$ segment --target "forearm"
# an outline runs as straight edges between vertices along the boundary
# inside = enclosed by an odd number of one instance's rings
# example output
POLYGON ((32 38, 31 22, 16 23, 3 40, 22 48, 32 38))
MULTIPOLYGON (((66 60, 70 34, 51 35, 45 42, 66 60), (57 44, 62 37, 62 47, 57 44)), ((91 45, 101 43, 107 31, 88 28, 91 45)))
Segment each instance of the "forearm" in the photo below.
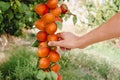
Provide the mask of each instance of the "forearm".
POLYGON ((97 28, 91 31, 85 35, 81 37, 79 41, 83 40, 82 43, 83 41, 84 45, 88 45, 102 41, 110 39, 117 37, 120 37, 120 13, 118 13, 115 15, 109 20, 104 24, 97 28))

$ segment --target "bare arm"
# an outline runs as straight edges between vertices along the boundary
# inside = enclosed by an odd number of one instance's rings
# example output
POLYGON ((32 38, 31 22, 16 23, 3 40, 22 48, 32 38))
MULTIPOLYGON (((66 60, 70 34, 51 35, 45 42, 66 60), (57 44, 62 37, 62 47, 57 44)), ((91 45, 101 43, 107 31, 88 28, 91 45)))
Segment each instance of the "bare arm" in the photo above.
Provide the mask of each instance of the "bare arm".
POLYGON ((87 35, 82 36, 82 38, 79 38, 85 40, 85 44, 88 45, 98 42, 110 39, 117 37, 120 37, 120 13, 118 13, 115 15, 109 20, 104 24, 97 28, 93 30, 86 34, 87 35))
POLYGON ((118 13, 115 15, 109 20, 104 24, 99 27, 95 29, 80 37, 74 35, 70 33, 65 33, 60 36, 61 37, 65 38, 63 39, 65 40, 55 42, 55 41, 50 42, 49 45, 52 46, 60 46, 70 48, 82 48, 87 47, 87 46, 92 44, 95 43, 106 40, 111 39, 116 37, 120 37, 120 13, 118 13), (74 36, 69 36, 72 35, 74 36))

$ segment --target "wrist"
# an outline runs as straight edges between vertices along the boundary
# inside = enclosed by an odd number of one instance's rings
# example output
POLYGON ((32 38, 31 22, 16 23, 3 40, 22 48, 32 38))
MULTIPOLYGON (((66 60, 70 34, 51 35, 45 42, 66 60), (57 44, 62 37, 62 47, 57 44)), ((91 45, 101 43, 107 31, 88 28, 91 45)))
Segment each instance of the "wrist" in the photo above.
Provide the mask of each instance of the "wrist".
POLYGON ((81 49, 85 48, 91 44, 89 44, 89 40, 87 40, 87 37, 86 39, 83 35, 81 38, 80 36, 76 42, 76 48, 80 48, 81 49))

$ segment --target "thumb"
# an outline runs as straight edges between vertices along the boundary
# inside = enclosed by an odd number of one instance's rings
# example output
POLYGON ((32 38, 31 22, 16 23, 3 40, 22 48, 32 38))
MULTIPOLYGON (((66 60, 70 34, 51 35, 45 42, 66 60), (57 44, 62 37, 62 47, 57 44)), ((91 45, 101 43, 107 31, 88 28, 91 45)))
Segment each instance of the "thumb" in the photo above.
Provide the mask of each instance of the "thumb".
POLYGON ((52 41, 48 42, 48 45, 51 46, 61 46, 61 44, 62 46, 61 41, 52 41))

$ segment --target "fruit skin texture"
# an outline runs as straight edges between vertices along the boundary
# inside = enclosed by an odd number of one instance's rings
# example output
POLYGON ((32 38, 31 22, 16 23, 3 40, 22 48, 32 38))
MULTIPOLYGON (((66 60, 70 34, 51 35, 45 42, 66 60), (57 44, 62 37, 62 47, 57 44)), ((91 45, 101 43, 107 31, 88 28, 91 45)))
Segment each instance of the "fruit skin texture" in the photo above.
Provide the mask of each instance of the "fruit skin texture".
POLYGON ((48 45, 47 46, 47 41, 43 42, 40 42, 38 46, 38 48, 47 47, 48 45))
POLYGON ((66 13, 68 10, 68 8, 66 4, 61 4, 60 8, 61 8, 63 14, 67 14, 66 13))
POLYGON ((57 17, 60 16, 61 12, 62 12, 60 7, 56 7, 56 8, 50 10, 50 14, 51 13, 55 16, 57 17))
POLYGON ((56 21, 60 22, 64 22, 63 21, 60 17, 56 17, 55 19, 55 23, 56 21))
POLYGON ((42 16, 47 13, 48 13, 49 8, 48 7, 46 4, 38 4, 35 9, 36 13, 40 15, 41 16, 42 16))
POLYGON ((62 77, 59 73, 58 76, 57 80, 62 80, 62 77))
POLYGON ((60 65, 58 64, 53 64, 55 65, 51 66, 50 70, 56 72, 57 74, 60 70, 60 65))
POLYGON ((50 41, 58 41, 58 36, 54 34, 52 35, 48 35, 47 40, 50 41))
POLYGON ((60 60, 60 56, 59 53, 58 53, 55 51, 51 51, 49 54, 49 60, 52 62, 58 62, 60 60))
POLYGON ((47 47, 42 47, 44 48, 39 48, 38 51, 38 57, 44 57, 48 56, 48 55, 50 51, 51 50, 47 47))
POLYGON ((55 21, 55 17, 52 13, 49 13, 45 14, 42 18, 42 20, 46 22, 47 23, 51 23, 55 21))
POLYGON ((52 8, 56 8, 58 3, 58 0, 48 0, 47 2, 47 6, 52 9, 52 8))
POLYGON ((40 41, 46 41, 47 39, 47 33, 44 31, 39 31, 36 36, 37 40, 40 41))
POLYGON ((51 24, 46 25, 45 31, 49 34, 54 34, 57 30, 57 25, 54 23, 49 23, 51 24))
POLYGON ((50 63, 49 59, 47 58, 41 58, 39 61, 39 68, 40 68, 44 69, 49 67, 50 63))
POLYGON ((46 23, 42 20, 40 19, 35 22, 35 27, 40 30, 44 30, 45 28, 46 23))

